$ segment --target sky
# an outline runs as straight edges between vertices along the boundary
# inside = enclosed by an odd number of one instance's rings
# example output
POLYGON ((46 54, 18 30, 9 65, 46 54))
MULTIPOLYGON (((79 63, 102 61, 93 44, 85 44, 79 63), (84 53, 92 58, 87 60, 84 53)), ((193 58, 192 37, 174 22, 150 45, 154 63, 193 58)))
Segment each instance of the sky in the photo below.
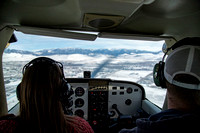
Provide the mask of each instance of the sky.
POLYGON ((132 40, 112 39, 108 39, 98 38, 94 41, 88 41, 69 39, 63 38, 49 37, 45 36, 41 36, 26 34, 19 32, 15 32, 15 34, 17 38, 18 41, 15 43, 10 44, 9 49, 16 49, 21 50, 34 51, 46 49, 65 48, 75 48, 94 49, 136 49, 141 50, 156 51, 160 51, 162 50, 162 46, 164 42, 165 41, 146 41, 132 40))

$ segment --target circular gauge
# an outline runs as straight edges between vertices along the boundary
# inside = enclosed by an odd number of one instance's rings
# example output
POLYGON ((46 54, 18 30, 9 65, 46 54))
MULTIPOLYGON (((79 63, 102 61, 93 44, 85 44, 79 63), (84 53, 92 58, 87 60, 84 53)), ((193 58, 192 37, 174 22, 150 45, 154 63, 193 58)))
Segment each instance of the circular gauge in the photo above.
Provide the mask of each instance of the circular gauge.
POLYGON ((76 115, 83 118, 84 114, 83 110, 79 109, 75 111, 75 115, 76 115))
POLYGON ((75 90, 75 95, 78 96, 83 96, 85 92, 85 90, 81 87, 77 87, 75 90))
POLYGON ((126 89, 128 90, 126 90, 128 94, 132 93, 133 91, 134 90, 130 87, 128 88, 126 89))
POLYGON ((78 107, 82 107, 84 104, 84 100, 80 98, 79 98, 75 100, 75 106, 78 107))
POLYGON ((125 102, 126 105, 131 105, 132 101, 129 99, 128 98, 125 102))

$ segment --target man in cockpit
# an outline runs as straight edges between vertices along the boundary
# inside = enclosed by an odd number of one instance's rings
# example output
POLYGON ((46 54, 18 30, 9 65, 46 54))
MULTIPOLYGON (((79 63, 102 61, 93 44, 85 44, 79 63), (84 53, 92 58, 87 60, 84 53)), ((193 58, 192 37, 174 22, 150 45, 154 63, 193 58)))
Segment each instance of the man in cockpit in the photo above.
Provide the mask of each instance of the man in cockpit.
POLYGON ((168 109, 164 110, 159 113, 152 115, 148 118, 141 118, 136 121, 137 127, 130 129, 121 129, 120 133, 171 133, 179 133, 177 132, 184 133, 189 133, 200 132, 199 124, 200 118, 200 38, 196 37, 194 38, 186 38, 177 42, 179 46, 172 51, 168 56, 165 63, 163 62, 164 67, 162 69, 164 82, 166 86, 167 90, 167 95, 168 109))

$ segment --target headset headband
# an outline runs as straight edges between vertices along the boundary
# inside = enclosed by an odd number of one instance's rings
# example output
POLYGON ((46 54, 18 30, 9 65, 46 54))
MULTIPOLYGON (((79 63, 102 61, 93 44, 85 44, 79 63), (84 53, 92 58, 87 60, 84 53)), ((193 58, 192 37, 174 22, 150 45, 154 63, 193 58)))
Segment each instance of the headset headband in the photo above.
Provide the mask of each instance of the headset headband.
POLYGON ((58 62, 52 59, 45 57, 39 57, 35 59, 34 59, 25 65, 22 70, 22 72, 23 76, 25 72, 27 68, 28 68, 33 65, 40 63, 54 64, 59 65, 57 66, 61 69, 62 75, 64 78, 63 66, 61 62, 58 62))

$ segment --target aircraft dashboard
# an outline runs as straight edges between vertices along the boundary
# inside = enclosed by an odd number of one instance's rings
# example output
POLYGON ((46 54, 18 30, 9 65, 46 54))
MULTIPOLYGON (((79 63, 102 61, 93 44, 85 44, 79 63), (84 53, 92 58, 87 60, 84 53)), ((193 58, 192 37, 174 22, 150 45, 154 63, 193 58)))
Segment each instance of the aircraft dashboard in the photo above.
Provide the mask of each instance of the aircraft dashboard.
POLYGON ((95 132, 99 132, 103 131, 108 128, 111 128, 119 124, 118 122, 119 118, 121 121, 126 120, 132 120, 133 117, 138 116, 138 111, 142 105, 142 101, 145 97, 145 93, 144 88, 140 85, 136 83, 132 82, 113 80, 109 79, 77 78, 67 78, 66 80, 69 82, 74 92, 74 93, 71 97, 71 101, 68 110, 71 114, 76 115, 83 118, 88 121, 90 125, 91 125, 95 132))

